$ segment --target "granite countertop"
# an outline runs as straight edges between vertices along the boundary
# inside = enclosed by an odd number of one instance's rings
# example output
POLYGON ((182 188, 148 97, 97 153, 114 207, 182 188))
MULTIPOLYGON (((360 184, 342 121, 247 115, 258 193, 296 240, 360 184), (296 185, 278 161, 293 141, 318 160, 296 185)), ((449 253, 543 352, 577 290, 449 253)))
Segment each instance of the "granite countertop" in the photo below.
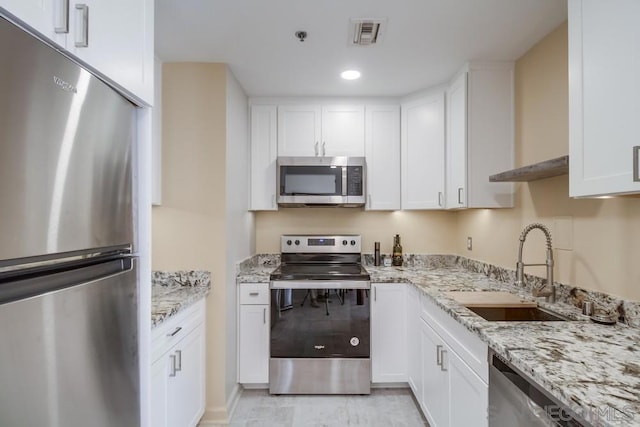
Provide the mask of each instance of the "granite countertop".
MULTIPOLYGON (((548 304, 542 299, 534 299, 526 289, 515 288, 508 280, 499 280, 452 263, 442 263, 405 267, 382 267, 366 266, 373 283, 411 283, 461 324, 481 338, 494 351, 525 373, 562 403, 596 426, 621 426, 640 425, 640 330, 621 323, 611 326, 594 324, 573 305, 565 303, 548 304), (544 307, 576 320, 563 322, 490 322, 477 315, 446 295, 447 291, 510 291, 525 299, 534 300, 544 307)), ((270 265, 242 270, 238 275, 238 283, 268 282, 268 275, 276 266, 270 265)))
POLYGON ((151 313, 152 327, 156 327, 168 319, 207 295, 211 288, 211 276, 210 272, 204 271, 182 271, 168 272, 154 271, 152 274, 152 290, 151 313))

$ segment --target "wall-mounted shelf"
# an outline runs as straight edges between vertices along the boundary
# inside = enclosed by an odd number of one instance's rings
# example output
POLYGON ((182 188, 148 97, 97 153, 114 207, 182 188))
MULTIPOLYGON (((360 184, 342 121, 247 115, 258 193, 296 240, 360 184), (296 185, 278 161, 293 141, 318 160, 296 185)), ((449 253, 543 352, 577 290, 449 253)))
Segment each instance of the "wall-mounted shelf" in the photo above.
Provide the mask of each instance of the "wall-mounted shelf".
POLYGON ((489 176, 489 182, 522 182, 531 181, 568 174, 569 170, 569 155, 556 158, 530 165, 515 169, 489 176))

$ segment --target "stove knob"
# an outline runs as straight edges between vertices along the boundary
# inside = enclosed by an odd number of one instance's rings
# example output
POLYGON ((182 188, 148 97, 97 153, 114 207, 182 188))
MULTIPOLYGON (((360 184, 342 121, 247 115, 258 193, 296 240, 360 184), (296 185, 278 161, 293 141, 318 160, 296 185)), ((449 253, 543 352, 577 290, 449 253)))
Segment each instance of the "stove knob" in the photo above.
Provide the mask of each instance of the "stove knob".
POLYGON ((291 240, 287 240, 286 244, 289 246, 293 243, 292 242, 291 240))
POLYGON ((343 240, 342 243, 345 247, 348 243, 347 240, 343 240))
POLYGON ((352 246, 355 246, 356 242, 355 240, 351 240, 351 242, 350 242, 352 246))
POLYGON ((295 242, 295 245, 299 245, 300 243, 299 239, 298 241, 297 239, 295 242))

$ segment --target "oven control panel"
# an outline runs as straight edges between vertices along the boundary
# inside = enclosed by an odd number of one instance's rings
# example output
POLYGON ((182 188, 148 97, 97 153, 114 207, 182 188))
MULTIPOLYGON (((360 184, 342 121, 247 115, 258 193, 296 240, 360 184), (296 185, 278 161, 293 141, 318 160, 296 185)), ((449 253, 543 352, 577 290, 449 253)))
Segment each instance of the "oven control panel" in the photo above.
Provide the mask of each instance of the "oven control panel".
POLYGON ((281 235, 281 253, 361 253, 361 235, 281 235))

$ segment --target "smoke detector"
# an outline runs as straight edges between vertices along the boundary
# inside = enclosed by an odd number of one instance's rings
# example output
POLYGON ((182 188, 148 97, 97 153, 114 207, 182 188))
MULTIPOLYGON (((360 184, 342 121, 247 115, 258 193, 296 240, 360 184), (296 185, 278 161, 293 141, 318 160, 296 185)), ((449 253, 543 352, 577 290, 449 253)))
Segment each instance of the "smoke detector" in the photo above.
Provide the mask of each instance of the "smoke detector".
POLYGON ((354 45, 365 46, 380 44, 382 41, 383 35, 386 28, 386 18, 378 19, 355 19, 350 19, 351 33, 350 44, 354 45))

